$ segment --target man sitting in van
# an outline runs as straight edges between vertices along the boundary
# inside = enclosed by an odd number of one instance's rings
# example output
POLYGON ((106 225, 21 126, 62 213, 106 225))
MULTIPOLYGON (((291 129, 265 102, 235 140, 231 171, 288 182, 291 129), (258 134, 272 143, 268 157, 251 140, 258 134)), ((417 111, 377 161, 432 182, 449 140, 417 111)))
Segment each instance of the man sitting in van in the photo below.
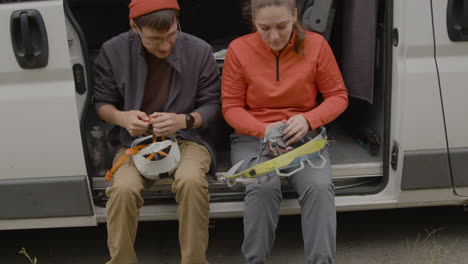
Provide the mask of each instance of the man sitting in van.
MULTIPOLYGON (((207 263, 205 254, 208 244, 209 202, 208 184, 206 174, 213 169, 214 158, 211 132, 220 111, 219 91, 220 87, 219 72, 210 45, 198 38, 179 31, 178 15, 179 7, 177 0, 132 0, 129 6, 131 30, 113 38, 104 44, 95 62, 94 100, 99 117, 108 123, 115 125, 110 136, 116 138, 120 144, 114 162, 120 159, 135 138, 149 133, 158 136, 176 135, 180 151, 181 160, 173 175, 174 179, 172 190, 178 203, 179 237, 182 263, 207 263)), ((105 190, 108 197, 107 210, 108 243, 111 259, 108 263, 138 263, 134 248, 138 222, 139 209, 143 204, 142 192, 154 182, 142 176, 136 168, 132 158, 127 158, 123 164, 119 166, 114 175, 112 185, 105 190)))

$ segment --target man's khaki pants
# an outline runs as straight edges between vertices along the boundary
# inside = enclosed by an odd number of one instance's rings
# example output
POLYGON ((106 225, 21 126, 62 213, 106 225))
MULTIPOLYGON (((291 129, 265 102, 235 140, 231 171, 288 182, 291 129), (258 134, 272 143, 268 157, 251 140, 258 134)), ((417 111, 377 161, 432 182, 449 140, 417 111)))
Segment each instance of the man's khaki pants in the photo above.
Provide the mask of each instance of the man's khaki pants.
MULTIPOLYGON (((181 161, 174 174, 174 181, 172 185, 172 192, 175 193, 176 200, 179 205, 177 212, 179 223, 179 237, 181 252, 181 264, 207 264, 205 254, 208 244, 209 202, 208 183, 205 174, 210 170, 211 156, 205 147, 192 141, 178 140, 181 153, 181 161)), ((106 205, 107 211, 108 245, 111 259, 107 264, 134 264, 138 262, 134 248, 138 222, 139 209, 144 203, 142 196, 143 191, 150 187, 154 182, 146 179, 140 175, 135 166, 130 156, 119 168, 114 175, 112 186, 106 189, 106 195, 110 198, 106 205)), ((124 154, 125 149, 121 149, 116 155, 114 163, 124 154)))

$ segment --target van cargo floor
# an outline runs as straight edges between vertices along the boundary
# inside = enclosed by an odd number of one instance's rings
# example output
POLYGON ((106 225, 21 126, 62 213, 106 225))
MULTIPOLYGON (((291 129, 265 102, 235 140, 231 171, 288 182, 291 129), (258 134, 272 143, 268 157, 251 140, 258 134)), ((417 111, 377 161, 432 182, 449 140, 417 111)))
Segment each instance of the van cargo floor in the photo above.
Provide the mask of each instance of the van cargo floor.
MULTIPOLYGON (((370 181, 375 180, 383 176, 383 172, 382 159, 380 155, 372 156, 368 150, 349 134, 338 128, 333 127, 329 132, 330 145, 329 146, 329 151, 332 163, 332 171, 334 184, 338 190, 342 186, 358 185, 370 181)), ((150 189, 162 195, 167 192, 168 197, 172 197, 170 190, 170 186, 173 180, 170 178, 166 178, 155 183, 150 189)), ((217 154, 218 160, 218 173, 226 172, 230 167, 229 151, 218 150, 217 154)), ((223 183, 217 182, 210 176, 210 193, 228 193, 233 192, 223 183)), ((93 177, 93 189, 97 190, 106 188, 110 182, 105 182, 103 178, 99 177, 93 177)))

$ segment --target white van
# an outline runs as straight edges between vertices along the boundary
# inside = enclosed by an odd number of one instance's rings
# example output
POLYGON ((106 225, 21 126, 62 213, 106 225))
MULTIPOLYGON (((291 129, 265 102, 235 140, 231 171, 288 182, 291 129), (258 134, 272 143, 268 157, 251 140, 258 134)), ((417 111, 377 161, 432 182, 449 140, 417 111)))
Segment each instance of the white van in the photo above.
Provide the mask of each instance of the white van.
MULTIPOLYGON (((468 0, 306 0, 298 1, 301 19, 307 28, 325 34, 333 49, 350 93, 350 106, 343 115, 328 126, 337 209, 341 211, 440 205, 464 205, 468 200, 468 63, 468 0)), ((0 229, 44 228, 51 227, 89 226, 106 221, 104 190, 109 183, 103 180, 102 170, 96 164, 112 151, 112 142, 107 142, 98 150, 92 140, 100 133, 90 131, 100 129, 107 133, 112 127, 100 121, 92 107, 93 61, 103 42, 128 29, 128 0, 48 0, 38 1, 0 0, 0 132, 0 229), (95 152, 104 149, 108 152, 95 152)), ((211 44, 215 52, 225 49, 232 39, 249 32, 251 26, 242 19, 242 0, 180 0, 182 30, 201 37, 211 44)), ((145 193, 145 205, 141 210, 140 221, 176 219, 176 204, 170 189, 170 180, 161 180, 145 193)), ((210 180, 210 213, 212 218, 241 217, 243 212, 243 189, 232 190, 213 176, 210 180)), ((233 130, 220 119, 217 134, 217 171, 222 172, 229 168, 229 134, 233 130)), ((296 195, 285 181, 281 214, 297 214, 300 210, 296 195)))

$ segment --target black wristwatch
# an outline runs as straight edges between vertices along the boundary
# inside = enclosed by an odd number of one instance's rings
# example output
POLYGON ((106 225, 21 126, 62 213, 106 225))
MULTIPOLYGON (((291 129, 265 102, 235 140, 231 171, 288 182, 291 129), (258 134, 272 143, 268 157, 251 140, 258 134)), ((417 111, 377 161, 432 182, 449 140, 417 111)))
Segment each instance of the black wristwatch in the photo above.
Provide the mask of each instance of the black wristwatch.
POLYGON ((194 119, 193 115, 187 113, 185 114, 186 120, 186 126, 185 130, 191 129, 194 125, 195 121, 195 117, 194 119))

